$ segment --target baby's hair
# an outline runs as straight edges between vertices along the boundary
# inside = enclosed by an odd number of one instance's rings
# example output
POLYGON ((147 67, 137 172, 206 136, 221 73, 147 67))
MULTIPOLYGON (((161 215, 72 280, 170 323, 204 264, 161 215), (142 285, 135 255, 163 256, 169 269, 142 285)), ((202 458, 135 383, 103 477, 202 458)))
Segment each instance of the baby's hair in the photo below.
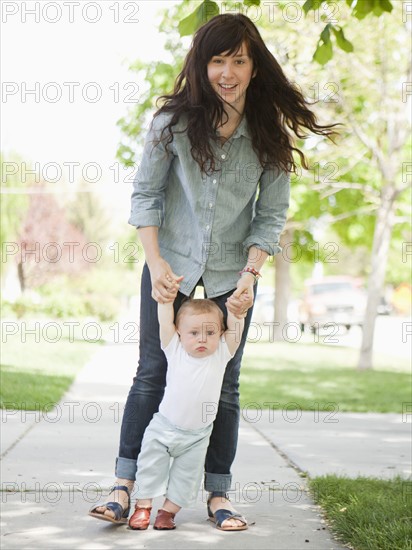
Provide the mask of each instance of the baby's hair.
POLYGON ((222 311, 216 303, 209 299, 188 299, 182 303, 176 315, 175 322, 176 327, 179 327, 179 322, 182 316, 187 313, 191 314, 214 313, 218 316, 221 330, 224 328, 224 317, 222 311))

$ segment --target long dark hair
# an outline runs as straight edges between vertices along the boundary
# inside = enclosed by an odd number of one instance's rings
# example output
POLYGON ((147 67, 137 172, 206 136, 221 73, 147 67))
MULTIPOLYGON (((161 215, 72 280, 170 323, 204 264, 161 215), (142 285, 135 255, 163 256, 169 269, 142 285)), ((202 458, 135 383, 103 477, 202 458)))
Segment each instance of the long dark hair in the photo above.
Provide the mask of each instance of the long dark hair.
POLYGON ((228 116, 223 101, 213 89, 208 79, 207 66, 212 57, 226 52, 231 55, 237 52, 244 42, 252 59, 256 77, 252 78, 246 92, 245 114, 251 135, 253 148, 263 166, 279 167, 285 171, 296 172, 297 166, 293 156, 293 151, 297 152, 304 167, 308 168, 304 153, 294 146, 294 138, 291 131, 299 138, 305 138, 308 130, 313 133, 329 137, 336 133, 332 129, 336 124, 323 126, 318 124, 316 116, 308 107, 310 103, 306 101, 299 88, 288 80, 277 61, 266 46, 256 27, 249 18, 241 14, 223 14, 214 17, 196 31, 182 70, 176 79, 173 93, 160 96, 157 101, 164 100, 164 105, 154 114, 173 113, 169 123, 164 129, 168 134, 165 147, 173 141, 172 127, 179 121, 182 114, 187 114, 187 126, 186 131, 191 143, 191 154, 203 172, 214 171, 215 161, 210 141, 217 140, 216 131, 218 122, 227 120, 228 116))

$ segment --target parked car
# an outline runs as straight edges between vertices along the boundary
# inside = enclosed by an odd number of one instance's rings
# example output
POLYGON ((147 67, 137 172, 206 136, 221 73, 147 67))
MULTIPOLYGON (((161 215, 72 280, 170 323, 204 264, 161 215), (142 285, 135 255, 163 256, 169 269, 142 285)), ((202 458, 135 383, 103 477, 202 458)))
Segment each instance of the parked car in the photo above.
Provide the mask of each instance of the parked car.
POLYGON ((332 323, 345 326, 348 330, 355 325, 362 326, 366 307, 366 291, 362 288, 360 280, 349 276, 331 276, 317 279, 309 279, 305 281, 303 298, 299 310, 299 317, 302 330, 307 326, 311 327, 312 332, 316 332, 323 326, 328 323, 332 323))
MULTIPOLYGON (((257 294, 254 303, 254 307, 252 321, 258 323, 270 323, 274 321, 275 309, 275 291, 273 287, 258 285, 257 294)), ((301 300, 291 299, 288 304, 287 311, 287 316, 288 322, 298 322, 299 316, 298 304, 299 304, 301 300)))

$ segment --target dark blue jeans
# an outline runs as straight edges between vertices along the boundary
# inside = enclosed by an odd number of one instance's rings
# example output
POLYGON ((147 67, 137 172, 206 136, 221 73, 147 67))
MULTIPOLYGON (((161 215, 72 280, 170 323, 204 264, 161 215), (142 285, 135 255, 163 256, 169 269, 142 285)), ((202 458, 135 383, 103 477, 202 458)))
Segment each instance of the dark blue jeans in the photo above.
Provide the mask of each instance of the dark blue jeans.
MULTIPOLYGON (((140 354, 137 372, 129 392, 123 416, 120 440, 119 456, 116 460, 116 477, 134 480, 137 468, 136 463, 145 429, 158 409, 164 393, 167 365, 166 357, 160 347, 159 328, 157 313, 157 303, 151 296, 151 282, 149 270, 145 263, 142 275, 140 317, 140 354)), ((236 453, 240 412, 239 399, 239 376, 243 351, 252 314, 251 307, 245 319, 245 326, 239 347, 235 355, 229 362, 226 368, 217 414, 214 424, 205 462, 205 491, 226 493, 231 487, 231 467, 236 453)), ((225 303, 234 290, 213 299, 222 310, 226 319, 227 313, 225 303)), ((174 303, 175 313, 187 297, 179 292, 174 303)))

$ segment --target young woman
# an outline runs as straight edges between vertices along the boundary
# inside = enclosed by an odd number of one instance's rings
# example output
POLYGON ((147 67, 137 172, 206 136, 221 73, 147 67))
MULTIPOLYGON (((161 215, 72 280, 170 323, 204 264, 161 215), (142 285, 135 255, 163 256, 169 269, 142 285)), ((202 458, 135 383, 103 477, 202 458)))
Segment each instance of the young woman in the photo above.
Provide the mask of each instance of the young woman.
POLYGON ((231 466, 236 453, 239 418, 239 371, 253 307, 255 285, 267 256, 280 252, 279 237, 284 225, 289 202, 289 175, 296 167, 293 152, 297 153, 306 168, 305 156, 294 146, 292 133, 302 138, 309 132, 329 136, 333 127, 319 125, 300 91, 286 77, 278 63, 265 45, 256 27, 245 15, 228 15, 215 16, 196 32, 182 71, 177 78, 173 93, 162 97, 163 105, 155 114, 146 141, 143 156, 135 182, 130 223, 137 227, 146 258, 141 281, 140 354, 138 370, 128 396, 122 424, 119 455, 116 462, 117 479, 107 502, 92 509, 93 516, 117 523, 127 521, 130 507, 130 496, 136 473, 136 461, 145 429, 158 408, 164 392, 167 363, 160 346, 156 304, 174 301, 175 312, 186 297, 192 295, 197 285, 203 285, 205 296, 216 302, 226 315, 228 310, 236 316, 245 318, 245 325, 238 350, 226 368, 220 400, 205 462, 205 490, 209 492, 208 513, 218 527, 224 530, 245 529, 245 520, 234 509, 227 496, 231 483, 231 466))

